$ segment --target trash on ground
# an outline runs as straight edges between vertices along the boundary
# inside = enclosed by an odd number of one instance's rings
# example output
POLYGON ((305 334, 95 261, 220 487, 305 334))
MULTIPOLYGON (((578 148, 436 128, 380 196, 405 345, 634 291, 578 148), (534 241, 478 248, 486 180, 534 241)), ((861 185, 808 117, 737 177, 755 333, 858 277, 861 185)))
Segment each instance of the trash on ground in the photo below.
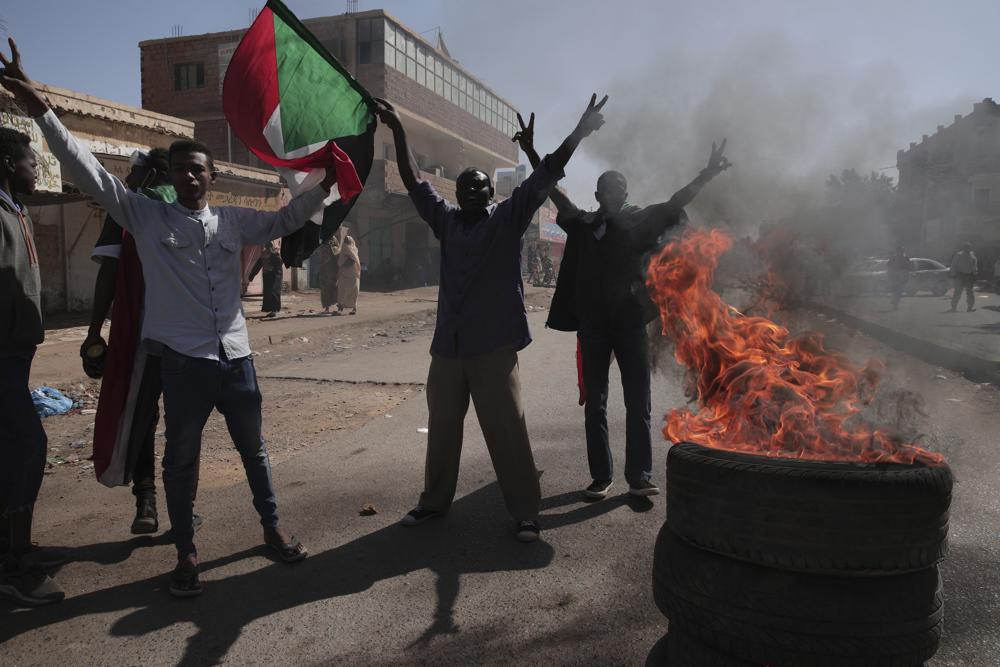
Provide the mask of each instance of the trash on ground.
POLYGON ((370 516, 378 514, 377 509, 371 504, 369 503, 364 505, 358 513, 362 516, 370 516))
POLYGON ((31 392, 32 400, 39 417, 43 418, 54 415, 66 414, 76 406, 75 401, 54 388, 46 386, 42 386, 31 392))
POLYGON ((422 427, 417 429, 417 432, 422 434, 426 434, 429 432, 428 428, 424 427, 422 427))

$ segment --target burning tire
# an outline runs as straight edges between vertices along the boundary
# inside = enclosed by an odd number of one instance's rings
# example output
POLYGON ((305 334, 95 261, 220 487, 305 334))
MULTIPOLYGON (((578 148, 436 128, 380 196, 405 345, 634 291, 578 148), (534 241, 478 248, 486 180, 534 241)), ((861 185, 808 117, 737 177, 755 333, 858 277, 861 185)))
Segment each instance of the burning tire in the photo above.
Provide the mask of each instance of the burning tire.
MULTIPOLYGON (((670 620, 671 633, 679 630, 725 655, 767 665, 806 667, 915 667, 934 655, 939 642, 942 619, 942 595, 936 566, 918 572, 881 577, 834 577, 777 570, 711 553, 688 544, 665 525, 658 538, 654 558, 654 597, 660 609, 670 620)), ((707 664, 736 664, 740 663, 711 662, 707 664)))
POLYGON ((793 460, 761 457, 682 443, 670 448, 667 463, 667 524, 683 539, 703 549, 760 565, 801 572, 856 576, 892 574, 917 571, 938 563, 945 556, 952 481, 950 469, 944 464, 937 466, 793 460))

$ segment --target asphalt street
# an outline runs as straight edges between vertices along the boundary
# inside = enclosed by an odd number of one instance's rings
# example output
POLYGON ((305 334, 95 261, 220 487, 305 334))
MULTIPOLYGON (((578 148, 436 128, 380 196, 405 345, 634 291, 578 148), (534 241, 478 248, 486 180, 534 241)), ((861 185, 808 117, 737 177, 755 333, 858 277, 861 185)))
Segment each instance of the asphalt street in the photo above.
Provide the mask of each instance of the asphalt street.
MULTIPOLYGON (((640 665, 667 625, 653 603, 650 581, 653 542, 666 514, 662 495, 648 502, 629 500, 622 477, 624 422, 620 386, 612 382, 609 416, 618 477, 611 498, 597 503, 584 503, 579 490, 589 483, 576 385, 574 336, 543 329, 544 313, 531 313, 535 342, 521 354, 521 374, 527 417, 543 490, 542 541, 527 546, 516 542, 474 414, 470 409, 457 499, 448 517, 410 529, 396 523, 414 504, 422 486, 426 409, 422 392, 350 435, 307 450, 274 467, 282 523, 308 546, 312 556, 297 566, 274 562, 261 546, 261 535, 245 483, 204 492, 197 501, 208 522, 197 536, 205 591, 199 599, 178 601, 166 594, 166 574, 173 562, 173 548, 162 536, 131 538, 124 533, 133 507, 128 489, 97 490, 89 480, 68 492, 60 504, 41 502, 36 540, 66 546, 73 560, 58 573, 69 599, 59 605, 29 611, 0 606, 0 637, 4 665, 203 665, 207 664, 382 665, 640 665), (369 502, 379 513, 363 517, 358 511, 369 502)), ((942 647, 930 667, 1000 664, 1000 547, 1000 503, 996 491, 1000 471, 998 393, 856 337, 831 325, 855 353, 885 356, 898 383, 925 394, 932 434, 950 459, 957 478, 951 533, 952 552, 944 565, 947 628, 942 647)), ((427 371, 429 339, 424 334, 384 350, 353 350, 338 356, 339 363, 294 362, 261 374, 266 403, 268 376, 302 379, 304 402, 324 387, 314 381, 419 381, 427 371)), ((654 422, 668 409, 684 403, 674 375, 654 375, 654 422)), ((666 445, 654 424, 655 481, 663 482, 666 445)))

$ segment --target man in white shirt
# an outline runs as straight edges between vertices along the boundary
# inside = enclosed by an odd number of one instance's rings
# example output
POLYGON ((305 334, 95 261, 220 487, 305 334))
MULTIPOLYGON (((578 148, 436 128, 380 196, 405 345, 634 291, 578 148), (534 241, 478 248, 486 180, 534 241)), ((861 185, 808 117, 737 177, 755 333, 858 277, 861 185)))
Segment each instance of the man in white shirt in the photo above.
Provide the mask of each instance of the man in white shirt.
POLYGON ((196 141, 177 141, 170 148, 171 180, 178 198, 172 205, 133 193, 101 166, 88 149, 67 131, 31 83, 22 66, 15 42, 10 38, 11 59, 0 53, 0 81, 38 124, 64 172, 80 190, 92 196, 134 238, 144 272, 146 305, 142 330, 143 343, 162 355, 162 378, 166 433, 163 479, 179 563, 171 575, 170 593, 181 598, 201 594, 193 535, 191 497, 197 474, 203 428, 214 407, 224 414, 229 432, 241 456, 266 541, 286 563, 301 560, 308 554, 302 544, 279 527, 269 459, 261 434, 261 402, 240 299, 242 246, 262 244, 295 231, 321 209, 336 175, 331 170, 321 185, 298 196, 278 212, 263 212, 237 207, 208 207, 207 194, 217 175, 209 149, 196 141))

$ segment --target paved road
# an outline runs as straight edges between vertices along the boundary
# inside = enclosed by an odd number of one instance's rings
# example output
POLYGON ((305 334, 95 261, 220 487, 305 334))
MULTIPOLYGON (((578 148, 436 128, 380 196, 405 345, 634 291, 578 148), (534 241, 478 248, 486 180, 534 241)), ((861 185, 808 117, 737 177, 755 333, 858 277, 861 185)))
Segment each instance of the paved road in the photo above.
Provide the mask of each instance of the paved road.
MULTIPOLYGON (((639 665, 666 625, 652 602, 650 579, 652 544, 665 515, 662 495, 650 505, 630 502, 622 494, 592 505, 580 501, 579 488, 588 482, 582 438, 582 413, 577 406, 572 336, 542 329, 543 314, 530 315, 537 341, 522 354, 521 368, 529 423, 543 485, 543 541, 529 546, 515 542, 474 416, 470 414, 457 501, 448 517, 410 530, 395 524, 413 504, 421 486, 426 410, 421 394, 343 440, 310 449, 276 467, 275 476, 284 523, 307 543, 314 555, 296 567, 272 562, 263 550, 245 485, 205 492, 198 502, 210 519, 198 536, 206 593, 192 602, 171 600, 163 587, 173 548, 161 538, 123 539, 120 528, 129 521, 129 492, 123 488, 101 493, 86 483, 40 505, 38 540, 69 545, 74 559, 59 576, 72 597, 59 606, 31 611, 0 610, 4 664, 200 665, 223 661, 233 664, 458 665, 480 664, 639 665), (358 515, 365 502, 380 510, 374 517, 358 515)), ((999 394, 883 349, 834 327, 834 333, 857 353, 887 356, 901 383, 927 394, 932 426, 957 475, 950 557, 944 568, 948 599, 948 634, 933 667, 1000 664, 999 503, 996 487, 1000 464, 995 435, 1000 429, 999 394)), ((393 352, 353 350, 343 360, 373 377, 418 377, 427 364, 428 339, 423 337, 395 346, 393 352)), ((610 420, 620 472, 624 423, 619 389, 612 389, 610 420)), ((659 375, 654 382, 654 413, 682 401, 672 382, 659 375)), ((655 447, 656 478, 662 482, 666 447, 655 447)), ((295 376, 295 368, 282 368, 282 375, 295 376)))

